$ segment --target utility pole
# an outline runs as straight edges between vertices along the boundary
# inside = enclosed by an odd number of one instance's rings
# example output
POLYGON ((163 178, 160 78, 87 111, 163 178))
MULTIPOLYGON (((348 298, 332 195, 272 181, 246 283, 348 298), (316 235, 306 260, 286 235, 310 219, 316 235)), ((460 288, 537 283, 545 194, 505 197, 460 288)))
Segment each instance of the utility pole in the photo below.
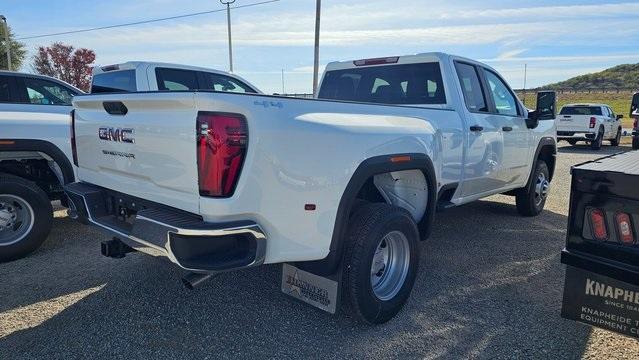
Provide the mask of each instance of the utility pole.
POLYGON ((524 67, 524 77, 523 94, 523 104, 526 105, 526 90, 527 72, 527 62, 524 67))
POLYGON ((321 0, 316 0, 316 10, 315 33, 314 58, 313 88, 313 94, 315 98, 317 96, 317 92, 319 72, 319 51, 320 29, 321 5, 321 0))
POLYGON ((231 24, 230 9, 230 5, 234 3, 237 0, 219 0, 222 4, 226 5, 227 9, 227 24, 228 30, 227 28, 228 36, 229 58, 229 65, 230 71, 232 74, 233 70, 233 64, 232 45, 231 24))
POLYGON ((282 95, 286 94, 285 90, 284 73, 284 69, 282 69, 281 72, 282 88, 282 95))
POLYGON ((5 16, 4 15, 0 15, 0 20, 2 20, 4 28, 5 45, 6 49, 7 65, 7 70, 11 70, 12 68, 11 59, 10 48, 9 35, 9 31, 7 21, 5 16))

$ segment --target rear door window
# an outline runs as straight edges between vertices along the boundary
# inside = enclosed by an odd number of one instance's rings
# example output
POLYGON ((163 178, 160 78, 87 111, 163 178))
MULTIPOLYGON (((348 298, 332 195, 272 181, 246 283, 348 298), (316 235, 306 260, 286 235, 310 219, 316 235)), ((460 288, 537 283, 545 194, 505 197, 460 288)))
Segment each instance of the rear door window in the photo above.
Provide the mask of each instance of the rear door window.
POLYGON ((12 98, 11 97, 11 77, 7 76, 0 76, 0 103, 2 103, 11 102, 12 98))
POLYGON ((446 104, 446 98, 439 63, 426 63, 376 66, 352 68, 341 70, 328 71, 324 77, 318 96, 319 98, 326 99, 375 103, 416 105, 427 104, 446 104))
POLYGON ((566 106, 560 111, 560 115, 582 115, 599 116, 603 115, 601 107, 595 106, 566 106))
POLYGON ((188 70, 164 68, 156 68, 156 74, 159 90, 170 91, 178 91, 195 90, 199 89, 196 71, 188 70))
POLYGON ((91 93, 101 93, 124 92, 134 92, 137 90, 135 70, 122 70, 118 71, 110 71, 93 75, 91 89, 91 93))
POLYGON ((200 88, 203 90, 211 90, 224 92, 245 93, 256 93, 256 91, 246 84, 237 79, 231 78, 231 77, 215 73, 201 72, 201 84, 200 88))
POLYGON ((486 100, 476 67, 472 65, 463 63, 455 63, 456 68, 467 109, 473 112, 488 112, 488 108, 486 104, 486 100))
POLYGON ((64 86, 55 82, 43 79, 26 77, 23 81, 26 92, 26 98, 28 103, 42 105, 63 105, 70 106, 72 99, 76 92, 71 90, 64 86))

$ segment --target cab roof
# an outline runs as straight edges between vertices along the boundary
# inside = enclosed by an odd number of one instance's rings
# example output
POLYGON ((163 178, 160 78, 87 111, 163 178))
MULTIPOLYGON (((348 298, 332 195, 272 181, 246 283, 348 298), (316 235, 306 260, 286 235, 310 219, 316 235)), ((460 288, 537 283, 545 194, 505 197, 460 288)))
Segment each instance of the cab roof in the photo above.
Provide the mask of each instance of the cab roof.
POLYGON ((326 67, 326 71, 340 70, 354 68, 364 65, 368 61, 372 62, 368 66, 374 66, 400 64, 408 64, 432 62, 439 62, 444 63, 453 60, 470 63, 488 68, 494 71, 497 71, 486 64, 468 58, 441 52, 429 52, 410 55, 395 56, 365 59, 338 61, 328 63, 326 67), (359 61, 363 64, 358 65, 359 61), (386 62, 383 60, 389 60, 386 62))
POLYGON ((565 107, 610 107, 609 105, 601 103, 575 103, 571 104, 567 104, 562 107, 562 108, 565 107))

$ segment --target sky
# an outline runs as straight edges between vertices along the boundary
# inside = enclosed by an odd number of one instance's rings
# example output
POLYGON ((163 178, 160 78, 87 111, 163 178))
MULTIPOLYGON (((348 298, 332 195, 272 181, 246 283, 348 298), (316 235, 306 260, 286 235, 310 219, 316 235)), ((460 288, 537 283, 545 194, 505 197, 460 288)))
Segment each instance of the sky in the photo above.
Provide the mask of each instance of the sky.
MULTIPOLYGON (((442 51, 483 61, 497 69, 515 89, 524 86, 524 64, 527 64, 527 87, 536 87, 586 73, 596 72, 618 64, 639 62, 639 28, 636 24, 639 2, 619 1, 562 0, 513 1, 491 0, 476 1, 436 0, 354 0, 350 1, 322 0, 320 65, 335 61, 442 51)), ((267 93, 311 93, 315 11, 315 0, 281 0, 273 3, 232 10, 234 67, 236 72, 267 93)), ((31 57, 38 47, 58 41, 95 50, 97 66, 130 61, 156 61, 186 64, 228 70, 228 49, 225 11, 209 14, 148 24, 82 33, 23 40, 31 57)), ((124 0, 94 1, 48 0, 1 0, 0 9, 18 38, 30 36, 131 22, 223 8, 218 0, 124 0)), ((234 5, 250 5, 264 0, 237 0, 234 5)), ((22 70, 31 72, 30 59, 22 70)))

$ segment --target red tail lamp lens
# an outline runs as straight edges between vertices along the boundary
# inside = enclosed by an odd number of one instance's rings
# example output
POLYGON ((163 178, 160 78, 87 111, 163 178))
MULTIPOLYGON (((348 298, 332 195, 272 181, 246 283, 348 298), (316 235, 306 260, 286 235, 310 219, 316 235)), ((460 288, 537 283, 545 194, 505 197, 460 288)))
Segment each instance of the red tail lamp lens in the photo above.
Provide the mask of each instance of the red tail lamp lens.
POLYGON ((237 184, 248 146, 248 132, 246 120, 242 115, 235 114, 200 112, 197 119, 197 151, 199 186, 200 195, 211 197, 228 197, 232 195, 237 184))
POLYGON ((598 120, 594 117, 591 117, 590 119, 590 123, 589 127, 592 128, 594 128, 596 125, 596 121, 598 120))
POLYGON ((607 240, 608 236, 605 217, 605 213, 599 209, 593 209, 590 213, 590 218, 594 237, 599 240, 607 240))
POLYGON ((625 244, 632 244, 634 241, 634 237, 633 233, 631 220, 629 215, 625 213, 617 213, 615 217, 619 237, 621 241, 625 244))

